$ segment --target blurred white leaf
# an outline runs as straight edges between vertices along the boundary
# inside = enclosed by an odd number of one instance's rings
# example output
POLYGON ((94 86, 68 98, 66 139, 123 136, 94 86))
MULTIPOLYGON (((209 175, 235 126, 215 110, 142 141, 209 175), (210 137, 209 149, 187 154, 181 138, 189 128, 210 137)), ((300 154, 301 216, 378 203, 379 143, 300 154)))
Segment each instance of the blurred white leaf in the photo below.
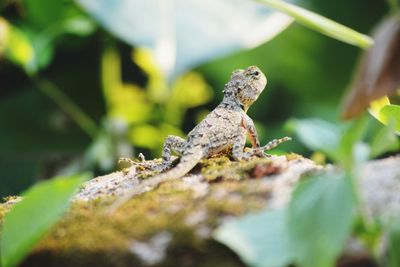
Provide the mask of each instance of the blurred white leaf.
POLYGON ((134 46, 143 46, 151 49, 160 67, 168 78, 172 78, 206 61, 229 54, 242 49, 254 47, 271 39, 282 31, 293 21, 286 15, 272 11, 260 4, 249 0, 150 0, 143 1, 136 0, 75 0, 101 24, 117 37, 134 46))

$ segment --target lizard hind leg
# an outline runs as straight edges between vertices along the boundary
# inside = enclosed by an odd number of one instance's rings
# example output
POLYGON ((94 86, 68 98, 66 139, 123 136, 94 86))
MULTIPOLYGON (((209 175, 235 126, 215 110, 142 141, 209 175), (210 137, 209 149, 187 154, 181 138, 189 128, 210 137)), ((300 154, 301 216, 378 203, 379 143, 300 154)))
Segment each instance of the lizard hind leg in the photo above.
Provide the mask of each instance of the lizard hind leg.
POLYGON ((187 144, 186 140, 180 137, 171 135, 168 135, 165 140, 163 147, 162 153, 162 157, 163 161, 168 162, 171 160, 171 152, 173 151, 179 154, 183 154, 187 145, 187 144))

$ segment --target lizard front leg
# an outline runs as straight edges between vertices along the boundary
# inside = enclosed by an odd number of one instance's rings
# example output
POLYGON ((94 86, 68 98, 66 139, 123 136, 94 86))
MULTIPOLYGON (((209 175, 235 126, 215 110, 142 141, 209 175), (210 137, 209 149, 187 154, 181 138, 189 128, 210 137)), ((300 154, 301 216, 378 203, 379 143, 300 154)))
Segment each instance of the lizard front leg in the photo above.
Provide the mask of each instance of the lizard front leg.
POLYGON ((242 133, 236 137, 235 141, 232 148, 232 155, 234 160, 238 161, 247 159, 252 156, 258 156, 259 154, 263 154, 263 150, 259 149, 262 147, 254 148, 252 148, 247 151, 244 151, 246 139, 246 130, 244 129, 242 133))
POLYGON ((235 161, 236 160, 237 161, 242 160, 248 157, 250 155, 246 155, 249 153, 245 153, 244 150, 246 139, 246 134, 247 130, 243 127, 245 126, 243 124, 239 129, 238 135, 237 135, 233 144, 232 151, 232 155, 235 161))
POLYGON ((183 154, 187 144, 186 140, 180 137, 171 135, 168 135, 165 140, 163 147, 162 153, 162 157, 163 161, 168 162, 171 160, 171 150, 174 151, 179 154, 183 154))
POLYGON ((249 138, 250 141, 252 145, 253 149, 252 151, 253 155, 260 157, 266 157, 266 156, 263 151, 259 150, 256 149, 260 147, 260 142, 258 136, 257 131, 255 127, 254 123, 250 117, 246 114, 244 118, 242 120, 242 125, 246 128, 249 138))
POLYGON ((255 126, 253 122, 249 116, 245 115, 242 119, 242 127, 244 127, 247 131, 249 138, 253 148, 260 147, 260 143, 257 132, 255 126))

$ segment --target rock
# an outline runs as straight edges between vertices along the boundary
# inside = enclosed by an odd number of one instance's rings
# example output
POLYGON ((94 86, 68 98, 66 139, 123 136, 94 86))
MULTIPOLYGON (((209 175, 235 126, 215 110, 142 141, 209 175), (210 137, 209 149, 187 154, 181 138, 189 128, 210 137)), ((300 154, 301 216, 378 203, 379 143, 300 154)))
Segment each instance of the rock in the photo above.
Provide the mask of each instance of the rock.
MULTIPOLYGON (((232 162, 226 157, 212 158, 204 161, 189 174, 181 179, 162 184, 157 188, 134 197, 111 215, 107 214, 107 209, 114 200, 115 196, 119 196, 140 182, 140 168, 132 168, 124 172, 117 172, 96 178, 86 183, 74 199, 70 210, 45 239, 40 242, 21 266, 173 266, 243 266, 238 257, 227 248, 211 239, 211 232, 228 218, 236 217, 268 207, 276 208, 286 205, 290 199, 293 188, 305 174, 310 172, 332 171, 333 167, 323 167, 298 155, 287 155, 261 159, 257 158, 242 162, 232 162)), ((400 156, 368 162, 362 169, 360 182, 360 190, 368 215, 389 218, 392 214, 400 212, 400 156)), ((0 221, 5 208, 3 204, 0 214, 0 221)), ((346 253, 356 258, 356 254, 346 253)))

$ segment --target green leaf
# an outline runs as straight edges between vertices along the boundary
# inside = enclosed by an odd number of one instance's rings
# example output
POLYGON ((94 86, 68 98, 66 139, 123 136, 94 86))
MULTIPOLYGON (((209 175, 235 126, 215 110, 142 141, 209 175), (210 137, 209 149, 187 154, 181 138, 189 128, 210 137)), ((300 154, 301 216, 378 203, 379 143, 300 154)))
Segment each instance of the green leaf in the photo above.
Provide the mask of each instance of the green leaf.
POLYGON ((310 149, 317 151, 321 151, 329 156, 331 159, 336 160, 339 158, 337 154, 337 148, 338 148, 342 132, 340 127, 332 123, 318 119, 305 119, 299 120, 289 120, 289 127, 293 129, 302 143, 303 143, 310 149))
POLYGON ((292 256, 289 244, 289 237, 287 229, 287 209, 277 210, 266 210, 260 213, 248 215, 244 217, 224 224, 217 229, 214 233, 214 238, 218 241, 226 245, 238 254, 247 265, 257 267, 277 267, 289 265, 292 261, 292 256))
POLYGON ((282 12, 294 18, 298 22, 305 26, 331 37, 344 42, 366 49, 372 46, 373 42, 372 38, 366 35, 360 33, 347 27, 315 13, 292 4, 279 0, 257 0, 257 1, 282 12))
POLYGON ((395 105, 391 104, 383 107, 380 112, 385 119, 388 125, 392 127, 399 133, 400 133, 400 105, 395 105))
POLYGON ((324 153, 332 160, 339 164, 347 170, 348 170, 354 166, 352 165, 361 163, 367 160, 370 153, 370 149, 368 145, 362 142, 362 138, 366 130, 368 123, 367 117, 362 117, 347 124, 339 123, 334 124, 324 120, 314 119, 290 120, 288 123, 289 128, 295 132, 299 138, 301 142, 305 144, 309 149, 316 151, 320 151, 324 153))
POLYGON ((397 137, 394 133, 390 127, 387 127, 383 126, 375 133, 374 134, 372 139, 370 142, 370 148, 371 146, 370 154, 370 158, 374 158, 383 154, 387 152, 395 151, 399 150, 400 146, 399 141, 397 137))
POLYGON ((346 240, 351 232, 353 220, 353 208, 355 205, 355 200, 353 196, 350 179, 346 178, 343 174, 329 175, 310 178, 300 184, 295 190, 292 197, 289 208, 289 220, 288 224, 292 249, 297 264, 301 266, 314 267, 321 267, 334 266, 335 261, 341 252, 346 240))
POLYGON ((399 267, 400 265, 400 256, 399 252, 400 244, 400 220, 398 219, 393 222, 389 228, 388 245, 388 262, 389 262, 388 266, 391 267, 399 267))
POLYGON ((48 26, 43 30, 36 34, 32 41, 36 57, 36 64, 40 69, 47 67, 50 63, 53 58, 54 51, 58 42, 59 38, 67 34, 72 34, 80 36, 86 36, 94 32, 96 26, 93 21, 86 17, 81 15, 75 15, 75 16, 63 19, 53 23, 49 26, 48 26))
POLYGON ((15 266, 23 260, 24 258, 57 221, 70 205, 70 199, 82 182, 89 178, 89 174, 81 174, 65 177, 61 177, 37 184, 23 194, 23 200, 15 205, 5 216, 0 244, 1 254, 1 263, 3 267, 10 267, 15 266))

